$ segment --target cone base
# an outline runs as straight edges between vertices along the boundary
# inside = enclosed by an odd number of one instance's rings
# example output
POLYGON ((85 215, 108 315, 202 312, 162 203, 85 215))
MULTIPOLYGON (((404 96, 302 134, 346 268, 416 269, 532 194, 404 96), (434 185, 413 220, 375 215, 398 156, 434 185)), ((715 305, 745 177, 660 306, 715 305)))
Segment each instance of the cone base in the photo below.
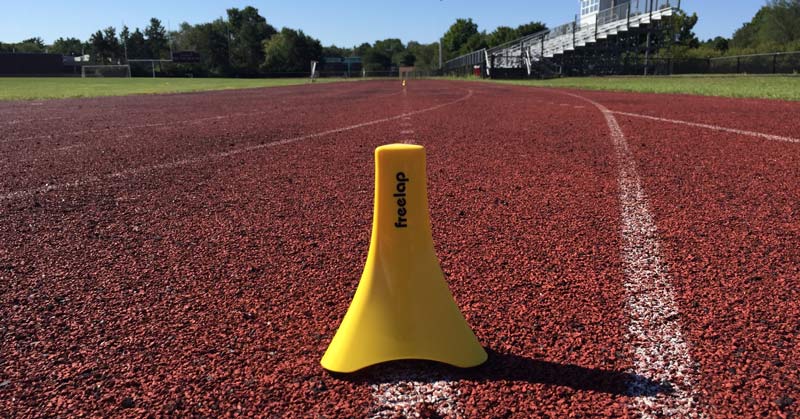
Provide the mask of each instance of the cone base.
POLYGON ((423 361, 434 362, 459 368, 466 369, 474 368, 484 364, 488 359, 488 355, 481 347, 482 356, 476 356, 474 360, 455 361, 439 359, 435 359, 431 357, 415 356, 408 356, 392 358, 365 364, 353 364, 345 365, 328 360, 324 357, 320 364, 326 370, 333 373, 340 373, 344 374, 353 373, 371 367, 379 365, 402 361, 423 361))

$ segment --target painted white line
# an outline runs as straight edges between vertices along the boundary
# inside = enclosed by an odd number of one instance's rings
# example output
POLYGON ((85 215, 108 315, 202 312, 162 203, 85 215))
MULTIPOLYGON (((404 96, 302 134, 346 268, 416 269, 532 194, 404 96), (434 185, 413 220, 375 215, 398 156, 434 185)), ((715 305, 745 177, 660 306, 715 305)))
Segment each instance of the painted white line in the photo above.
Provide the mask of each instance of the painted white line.
POLYGON ((31 122, 39 122, 65 119, 65 117, 50 117, 46 118, 24 119, 13 120, 9 121, 2 122, 4 121, 0 121, 0 124, 5 124, 12 125, 31 122))
POLYGON ((411 116, 433 111, 468 100, 475 94, 471 89, 466 95, 456 100, 427 108, 390 117, 383 118, 344 127, 258 145, 239 148, 226 152, 178 160, 170 162, 128 169, 110 174, 98 176, 89 176, 69 182, 60 184, 49 184, 36 188, 7 192, 0 195, 0 202, 28 197, 38 194, 42 194, 64 189, 80 187, 108 180, 122 179, 152 172, 206 162, 215 159, 229 157, 235 155, 257 151, 263 149, 326 136, 379 124, 400 119, 405 116, 411 116))
POLYGON ((86 145, 82 143, 77 143, 75 144, 69 145, 62 147, 57 148, 53 151, 66 151, 78 148, 84 147, 86 145))
MULTIPOLYGON (((428 410, 428 414, 435 412, 435 417, 462 418, 463 407, 459 405, 459 393, 456 380, 438 376, 422 371, 417 371, 410 373, 403 371, 402 375, 396 373, 392 376, 386 378, 385 382, 371 385, 374 406, 368 417, 371 419, 410 418, 429 417, 420 415, 423 409, 428 410)), ((406 135, 413 134, 412 130, 405 129, 400 132, 404 137, 399 142, 403 144, 415 144, 412 137, 406 135)), ((411 126, 410 117, 406 116, 402 118, 400 125, 404 127, 411 126)), ((409 104, 404 96, 404 110, 409 104)))
POLYGON ((693 364, 688 345, 684 339, 680 324, 680 316, 667 266, 662 257, 656 225, 650 212, 648 200, 637 171, 637 165, 623 132, 612 112, 599 103, 575 94, 563 93, 590 103, 600 110, 604 116, 612 137, 619 167, 619 183, 622 214, 623 264, 625 276, 626 304, 631 318, 626 337, 633 349, 633 376, 637 377, 628 383, 628 391, 635 409, 645 418, 675 417, 680 418, 695 418, 706 417, 701 410, 692 386, 693 364))
POLYGON ((28 141, 34 140, 51 139, 64 135, 70 135, 74 136, 104 132, 127 130, 146 128, 152 128, 169 127, 184 124, 193 124, 205 122, 213 120, 219 120, 238 117, 254 116, 267 113, 265 110, 260 112, 240 113, 236 113, 224 115, 218 115, 194 119, 171 121, 166 122, 142 124, 108 128, 81 130, 65 132, 59 134, 55 134, 35 136, 2 140, 0 143, 6 143, 28 141))
MULTIPOLYGON (((233 118, 264 115, 275 111, 273 109, 269 111, 245 112, 217 115, 193 119, 180 120, 157 123, 141 124, 107 128, 80 130, 62 133, 15 138, 0 140, 0 144, 5 143, 50 139, 65 135, 76 135, 89 134, 114 130, 126 130, 146 128, 151 128, 166 127, 183 124, 195 124, 209 121, 233 118)), ((370 100, 378 98, 383 98, 400 94, 400 92, 393 92, 395 93, 365 97, 364 100, 370 100)), ((66 117, 55 117, 49 119, 66 119, 66 117)))
POLYGON ((373 419, 404 418, 417 418, 421 407, 426 407, 435 410, 439 417, 456 418, 462 418, 460 412, 464 410, 458 404, 459 392, 450 380, 426 381, 420 376, 421 381, 407 380, 401 380, 371 385, 372 393, 376 403, 375 407, 368 417, 373 419))
POLYGON ((751 131, 737 129, 708 124, 698 123, 686 121, 663 118, 646 115, 631 113, 616 111, 609 111, 614 114, 663 122, 701 128, 725 132, 754 137, 777 141, 797 143, 800 143, 800 139, 751 131))

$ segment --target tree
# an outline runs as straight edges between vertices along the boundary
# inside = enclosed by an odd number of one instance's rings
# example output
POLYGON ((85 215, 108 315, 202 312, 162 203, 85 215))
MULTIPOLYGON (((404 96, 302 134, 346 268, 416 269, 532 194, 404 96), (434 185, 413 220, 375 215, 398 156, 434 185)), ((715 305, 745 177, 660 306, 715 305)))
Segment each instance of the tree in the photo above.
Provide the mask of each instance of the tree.
POLYGON ((123 25, 122 29, 119 36, 120 42, 123 52, 122 56, 127 63, 128 58, 127 48, 130 38, 130 32, 129 28, 125 25, 123 25))
POLYGON ((368 51, 373 47, 370 43, 362 43, 361 45, 354 47, 352 52, 354 56, 362 57, 366 55, 368 51))
POLYGON ((129 59, 143 59, 152 58, 147 42, 144 35, 137 27, 127 40, 127 54, 129 59))
POLYGON ((150 56, 146 58, 159 59, 169 58, 169 52, 170 50, 166 30, 159 19, 155 18, 151 18, 150 23, 145 29, 144 34, 146 37, 146 45, 150 56))
POLYGON ((696 13, 689 15, 681 10, 677 10, 668 22, 671 25, 675 35, 675 44, 691 48, 698 48, 700 44, 699 40, 693 30, 698 21, 698 17, 696 13))
POLYGON ((103 30, 99 30, 92 35, 89 42, 92 57, 95 63, 102 64, 111 64, 118 58, 119 46, 116 36, 116 31, 114 27, 109 27, 103 30))
POLYGON ((119 63, 123 55, 123 49, 117 37, 116 30, 114 27, 108 27, 103 30, 106 51, 109 58, 112 63, 119 63))
POLYGON ((533 21, 526 24, 520 25, 516 30, 519 37, 523 37, 547 30, 547 26, 543 23, 538 21, 533 21))
POLYGON ((414 66, 417 60, 415 55, 411 52, 407 50, 402 53, 401 53, 400 57, 399 64, 403 66, 414 66))
POLYGON ((50 49, 50 52, 61 54, 67 56, 72 56, 74 57, 82 55, 84 45, 79 39, 75 38, 58 38, 53 44, 50 49))
POLYGON ((415 56, 414 66, 421 70, 433 70, 438 68, 438 43, 424 44, 410 40, 407 45, 407 51, 415 56))
POLYGON ((717 37, 709 41, 709 42, 714 50, 724 53, 729 50, 729 40, 721 36, 717 36, 717 37))
POLYGON ((230 53, 231 66, 238 74, 250 76, 257 74, 260 66, 264 63, 265 55, 264 42, 277 33, 274 27, 268 24, 265 18, 261 16, 256 8, 248 6, 241 10, 233 8, 227 10, 231 38, 230 53))
POLYGON ((348 57, 352 55, 352 50, 345 48, 341 48, 334 45, 330 45, 332 46, 323 47, 322 53, 323 57, 335 57, 344 58, 348 57))
POLYGON ((483 48, 487 47, 486 34, 478 31, 478 25, 473 22, 472 19, 458 19, 444 35, 442 40, 445 59, 449 59, 483 48))
MULTIPOLYGON (((695 57, 701 44, 693 30, 698 20, 697 14, 688 15, 683 10, 677 10, 670 19, 666 21, 667 28, 662 32, 663 36, 660 41, 656 41, 656 45, 662 45, 663 47, 658 54, 666 55, 674 58, 682 58, 695 57)), ((641 44, 647 39, 643 34, 638 35, 641 44)), ((704 49, 704 51, 714 51, 709 49, 704 49)))
POLYGON ((42 39, 38 37, 27 39, 19 43, 13 44, 6 44, 7 52, 28 53, 42 53, 46 51, 46 47, 42 39))
POLYGON ((783 49, 792 42, 800 39, 800 1, 796 0, 771 0, 766 7, 769 9, 762 27, 759 31, 759 43, 776 45, 783 49))
POLYGON ((280 33, 273 36, 268 40, 264 42, 264 52, 265 60, 262 66, 262 71, 273 73, 304 73, 309 71, 311 61, 319 61, 322 56, 322 46, 320 41, 304 34, 303 31, 298 31, 287 28, 283 28, 280 33))
POLYGON ((767 52, 791 50, 800 47, 800 0, 771 0, 757 12, 750 22, 746 23, 738 30, 734 34, 730 44, 731 49, 735 49, 741 52, 767 52))
POLYGON ((501 26, 487 36, 487 43, 489 47, 493 47, 501 45, 514 40, 520 37, 518 31, 512 28, 505 26, 501 26))

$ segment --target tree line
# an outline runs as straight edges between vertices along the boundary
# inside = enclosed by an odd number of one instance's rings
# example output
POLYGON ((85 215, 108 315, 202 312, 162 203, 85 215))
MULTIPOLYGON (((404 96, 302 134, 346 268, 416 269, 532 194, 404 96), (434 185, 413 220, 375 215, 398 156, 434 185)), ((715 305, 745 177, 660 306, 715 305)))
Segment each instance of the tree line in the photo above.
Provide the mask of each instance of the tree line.
MULTIPOLYGON (((242 9, 232 8, 227 10, 225 16, 210 22, 196 24, 182 23, 175 31, 167 31, 159 19, 153 17, 143 29, 124 26, 118 31, 113 25, 97 31, 84 41, 73 37, 59 38, 49 46, 38 36, 15 44, 0 43, 0 52, 47 52, 73 56, 89 55, 93 64, 124 64, 130 59, 169 59, 171 51, 196 51, 200 57, 199 63, 169 65, 164 71, 179 74, 191 73, 198 76, 249 77, 308 72, 310 60, 321 61, 323 57, 360 57, 366 71, 383 71, 400 66, 415 66, 421 70, 433 70, 439 67, 439 43, 403 42, 395 37, 346 48, 334 45, 323 46, 320 41, 298 29, 284 28, 277 31, 255 7, 248 6, 242 9)), ((730 38, 720 37, 701 42, 692 31, 698 20, 697 14, 688 15, 680 11, 669 22, 672 28, 665 32, 664 49, 659 54, 678 58, 709 57, 767 52, 800 50, 800 0, 769 0, 750 21, 746 23, 730 38)), ((543 23, 535 21, 515 27, 501 26, 491 32, 481 31, 473 19, 457 19, 441 38, 442 61, 484 48, 497 46, 546 29, 543 23)))
MULTIPOLYGON (((750 21, 745 23, 729 38, 720 36, 704 41, 700 41, 694 38, 692 42, 680 45, 672 51, 674 56, 690 58, 711 58, 715 57, 777 52, 800 51, 800 0, 769 0, 756 14, 750 21)), ((697 21, 695 14, 689 23, 692 28, 697 21)))
MULTIPOLYGON (((277 31, 255 7, 248 6, 242 9, 232 8, 227 10, 225 16, 210 22, 196 24, 182 23, 175 31, 168 31, 159 19, 153 17, 143 29, 124 26, 118 31, 113 25, 97 31, 84 41, 73 37, 61 37, 48 46, 41 38, 31 38, 15 44, 0 43, 0 52, 42 53, 46 52, 75 57, 89 55, 91 64, 123 64, 136 59, 169 59, 171 51, 196 51, 201 62, 165 65, 161 71, 178 74, 191 73, 198 76, 248 77, 308 72, 311 60, 320 61, 325 57, 345 58, 352 56, 361 57, 364 69, 371 72, 388 70, 400 66, 415 66, 422 71, 438 69, 439 57, 439 43, 403 42, 395 37, 346 48, 334 45, 323 46, 320 41, 298 29, 284 28, 277 31)), ((478 31, 478 26, 470 19, 458 19, 442 37, 443 61, 479 48, 495 46, 525 35, 547 29, 541 22, 533 22, 514 28, 503 26, 490 33, 478 31)))

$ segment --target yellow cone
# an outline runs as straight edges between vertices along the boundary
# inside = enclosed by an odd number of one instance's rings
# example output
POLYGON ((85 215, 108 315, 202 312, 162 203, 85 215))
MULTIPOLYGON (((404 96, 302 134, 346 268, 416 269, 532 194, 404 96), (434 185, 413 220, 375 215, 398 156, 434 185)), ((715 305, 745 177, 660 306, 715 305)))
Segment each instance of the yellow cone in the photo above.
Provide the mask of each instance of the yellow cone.
POLYGON ((397 144, 380 147, 376 150, 376 174, 375 203, 371 243, 365 268, 352 303, 320 364, 329 371, 347 373, 380 363, 394 360, 413 359, 438 361, 460 367, 474 367, 486 361, 487 355, 457 307, 445 281, 434 249, 428 212, 425 152, 423 146, 397 144))

